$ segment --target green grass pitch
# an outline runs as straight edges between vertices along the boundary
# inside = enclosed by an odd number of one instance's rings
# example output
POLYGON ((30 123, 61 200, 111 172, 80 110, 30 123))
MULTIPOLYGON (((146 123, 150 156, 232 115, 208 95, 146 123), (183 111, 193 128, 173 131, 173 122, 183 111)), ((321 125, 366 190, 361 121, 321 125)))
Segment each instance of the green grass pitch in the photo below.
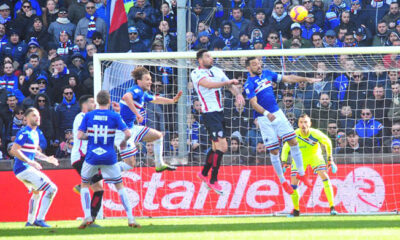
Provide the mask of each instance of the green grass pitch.
POLYGON ((127 219, 100 220, 96 222, 103 228, 90 228, 82 230, 78 229, 79 221, 63 221, 49 222, 54 228, 25 228, 23 222, 0 223, 0 239, 22 239, 26 240, 35 239, 45 240, 74 239, 94 240, 105 239, 115 240, 124 239, 144 239, 148 240, 159 239, 199 239, 204 240, 221 239, 225 240, 240 239, 258 240, 267 239, 317 239, 322 240, 335 239, 400 239, 400 216, 395 215, 385 216, 304 216, 298 218, 276 217, 221 217, 173 218, 137 219, 142 226, 139 230, 127 227, 127 219))

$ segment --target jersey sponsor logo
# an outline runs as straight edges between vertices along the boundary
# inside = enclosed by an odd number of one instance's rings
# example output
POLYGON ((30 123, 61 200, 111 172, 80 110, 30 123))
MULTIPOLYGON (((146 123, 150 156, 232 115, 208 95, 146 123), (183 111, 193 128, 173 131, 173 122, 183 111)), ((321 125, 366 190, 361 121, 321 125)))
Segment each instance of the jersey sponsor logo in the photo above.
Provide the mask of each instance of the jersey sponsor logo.
POLYGON ((22 134, 17 138, 20 140, 24 139, 23 138, 23 135, 22 134))
POLYGON ((298 136, 299 139, 308 144, 313 146, 319 142, 314 138, 311 137, 313 136, 311 136, 307 138, 303 138, 302 136, 298 136))
POLYGON ((106 150, 100 147, 97 148, 92 150, 92 152, 94 152, 96 154, 100 156, 101 155, 102 155, 107 152, 106 150))
POLYGON ((135 94, 136 93, 140 93, 140 90, 136 88, 137 89, 134 89, 135 94))
POLYGON ((255 93, 257 93, 269 87, 272 87, 272 85, 271 81, 267 80, 268 79, 263 79, 263 81, 259 83, 258 84, 257 88, 255 89, 255 93))

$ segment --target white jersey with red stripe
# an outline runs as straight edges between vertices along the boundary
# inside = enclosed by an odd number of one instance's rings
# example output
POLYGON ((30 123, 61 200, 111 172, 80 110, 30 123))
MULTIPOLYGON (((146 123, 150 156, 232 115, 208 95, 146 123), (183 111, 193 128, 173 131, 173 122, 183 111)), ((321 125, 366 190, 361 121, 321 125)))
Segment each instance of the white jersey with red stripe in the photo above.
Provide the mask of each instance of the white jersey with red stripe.
POLYGON ((199 99, 202 104, 202 112, 204 113, 208 112, 223 111, 221 88, 208 88, 204 87, 199 84, 202 80, 206 79, 211 82, 222 82, 229 81, 229 79, 221 69, 214 66, 208 69, 198 67, 191 72, 191 78, 195 89, 199 97, 199 99))
POLYGON ((87 145, 88 141, 86 140, 79 140, 77 136, 78 132, 78 129, 81 124, 82 120, 84 117, 85 113, 81 112, 80 113, 76 115, 73 124, 73 139, 74 143, 73 147, 71 151, 71 165, 75 163, 76 161, 80 160, 81 156, 85 156, 87 151, 87 145))

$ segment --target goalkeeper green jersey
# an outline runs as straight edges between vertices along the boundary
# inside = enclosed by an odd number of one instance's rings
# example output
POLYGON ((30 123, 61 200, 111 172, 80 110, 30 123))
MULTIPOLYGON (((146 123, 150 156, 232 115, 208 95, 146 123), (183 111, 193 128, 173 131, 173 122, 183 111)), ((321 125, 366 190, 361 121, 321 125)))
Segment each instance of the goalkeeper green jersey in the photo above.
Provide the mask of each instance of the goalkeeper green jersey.
MULTIPOLYGON (((310 127, 308 135, 302 135, 300 127, 295 131, 297 138, 304 162, 310 162, 313 160, 324 160, 323 156, 322 151, 320 144, 325 145, 327 156, 332 156, 332 144, 330 138, 319 130, 310 127)), ((288 156, 290 149, 288 142, 285 142, 282 150, 281 157, 281 161, 287 161, 288 156)))

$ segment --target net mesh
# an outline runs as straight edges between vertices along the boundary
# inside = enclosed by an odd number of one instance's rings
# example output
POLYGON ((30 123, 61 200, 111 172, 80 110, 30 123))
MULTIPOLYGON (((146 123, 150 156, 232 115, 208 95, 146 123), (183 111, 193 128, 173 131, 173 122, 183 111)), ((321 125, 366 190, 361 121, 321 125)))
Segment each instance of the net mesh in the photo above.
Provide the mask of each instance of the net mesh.
MULTIPOLYGON (((148 59, 101 61, 102 76, 100 88, 110 91, 113 101, 118 101, 129 87, 135 84, 130 75, 135 66, 144 66, 150 70, 153 80, 152 93, 172 98, 178 91, 178 69, 184 69, 187 81, 186 98, 175 105, 156 105, 149 102, 145 107, 146 125, 161 131, 164 135, 164 151, 165 161, 180 166, 176 172, 155 173, 152 143, 138 143, 137 168, 123 174, 129 197, 134 209, 134 216, 240 215, 288 213, 293 209, 291 197, 282 190, 263 144, 257 121, 253 116, 253 111, 248 101, 242 109, 236 106, 232 95, 228 90, 224 91, 224 112, 229 149, 225 155, 219 176, 220 182, 224 189, 224 195, 220 196, 208 190, 197 177, 211 143, 201 117, 201 106, 190 79, 190 73, 196 66, 196 59, 163 59, 161 52, 159 60, 148 59), (186 123, 185 158, 179 156, 178 123, 186 123), (178 108, 186 108, 186 116, 178 115, 178 108)), ((395 212, 399 207, 399 185, 400 135, 400 110, 399 61, 396 54, 360 54, 356 55, 333 55, 261 57, 263 68, 285 74, 322 78, 323 82, 312 85, 306 83, 290 84, 273 84, 279 106, 296 130, 298 117, 305 112, 311 116, 313 126, 330 136, 333 146, 334 157, 339 169, 336 174, 329 173, 335 194, 336 209, 341 213, 395 212)), ((301 212, 310 214, 330 212, 322 181, 309 167, 307 173, 313 181, 313 187, 299 186, 301 212)), ((247 77, 244 62, 247 56, 233 58, 214 58, 214 65, 223 69, 228 77, 239 79, 241 88, 247 77)), ((124 216, 123 208, 113 187, 106 187, 103 214, 107 217, 124 216)), ((290 179, 290 171, 286 171, 285 178, 290 179)))

